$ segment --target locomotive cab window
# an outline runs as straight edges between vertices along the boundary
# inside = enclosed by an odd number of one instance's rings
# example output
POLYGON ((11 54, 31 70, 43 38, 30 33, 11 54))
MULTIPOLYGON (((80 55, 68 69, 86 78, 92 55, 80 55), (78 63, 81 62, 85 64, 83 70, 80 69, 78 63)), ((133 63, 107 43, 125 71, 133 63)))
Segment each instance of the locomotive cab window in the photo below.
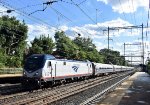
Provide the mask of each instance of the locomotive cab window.
POLYGON ((51 66, 51 62, 49 60, 48 64, 48 67, 51 66))

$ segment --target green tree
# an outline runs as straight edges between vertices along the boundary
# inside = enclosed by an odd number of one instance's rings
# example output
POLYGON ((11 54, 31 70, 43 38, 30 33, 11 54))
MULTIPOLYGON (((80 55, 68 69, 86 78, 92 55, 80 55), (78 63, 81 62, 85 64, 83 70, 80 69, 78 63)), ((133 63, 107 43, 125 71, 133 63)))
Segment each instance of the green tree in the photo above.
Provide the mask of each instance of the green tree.
POLYGON ((87 59, 94 62, 101 62, 102 64, 103 60, 102 54, 101 56, 96 49, 95 43, 94 45, 92 41, 89 37, 87 38, 86 38, 78 36, 79 37, 77 37, 73 40, 75 44, 79 46, 80 52, 82 52, 82 55, 78 57, 81 59, 87 59))
POLYGON ((7 58, 9 59, 6 59, 5 65, 10 67, 12 66, 16 67, 20 67, 23 59, 24 50, 26 45, 26 41, 25 41, 27 37, 27 33, 28 29, 24 22, 25 21, 21 22, 14 17, 5 16, 1 16, 3 17, 0 17, 0 44, 1 54, 7 58), (20 62, 18 63, 14 63, 14 65, 8 65, 12 63, 11 62, 20 62), (15 60, 18 59, 17 61, 15 60), (14 58, 16 59, 13 59, 14 58), (12 61, 13 60, 15 61, 12 61))
POLYGON ((35 38, 31 43, 32 47, 30 47, 30 54, 52 54, 53 52, 53 48, 54 50, 55 45, 52 39, 53 38, 48 37, 50 36, 46 37, 45 35, 41 35, 39 38, 35 38))
POLYGON ((58 55, 64 58, 73 59, 78 59, 79 51, 79 47, 68 37, 67 37, 63 31, 59 32, 60 31, 56 32, 54 37, 56 42, 56 55, 58 55))
POLYGON ((79 36, 74 39, 74 43, 76 43, 79 47, 85 51, 92 51, 96 49, 96 47, 93 43, 91 39, 88 37, 89 38, 79 37, 79 36))
POLYGON ((109 64, 111 63, 115 65, 124 65, 125 62, 126 64, 125 59, 125 58, 121 56, 119 51, 114 51, 109 49, 109 50, 105 48, 106 49, 101 49, 99 53, 103 55, 104 57, 104 63, 109 64))

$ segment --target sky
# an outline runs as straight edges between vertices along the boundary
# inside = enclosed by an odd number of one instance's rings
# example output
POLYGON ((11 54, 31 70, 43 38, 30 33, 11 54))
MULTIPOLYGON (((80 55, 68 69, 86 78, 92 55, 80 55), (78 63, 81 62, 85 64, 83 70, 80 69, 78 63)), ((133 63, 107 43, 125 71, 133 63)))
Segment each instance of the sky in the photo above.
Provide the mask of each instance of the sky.
MULTIPOLYGON (((64 31, 69 38, 73 39, 78 36, 78 33, 80 33, 82 37, 90 37, 93 41, 93 42, 97 47, 98 52, 100 49, 107 48, 108 44, 108 28, 109 26, 110 45, 110 49, 119 51, 123 56, 124 48, 124 43, 127 44, 125 47, 127 55, 141 55, 142 48, 140 45, 127 45, 129 44, 140 44, 142 37, 142 31, 141 24, 145 27, 143 30, 144 44, 144 52, 145 60, 147 59, 150 48, 149 28, 145 28, 149 25, 149 19, 148 15, 149 9, 149 0, 0 0, 0 16, 5 15, 15 16, 18 19, 25 22, 28 26, 28 42, 32 41, 36 37, 38 37, 43 34, 47 36, 51 36, 54 41, 54 35, 56 31, 64 31), (127 29, 119 29, 115 27, 127 27, 129 26, 138 26, 141 28, 127 29), (16 10, 8 14, 5 12, 9 9, 16 10), (49 2, 53 2, 48 5, 46 4, 49 2)), ((141 61, 141 57, 134 57, 134 59, 130 57, 126 57, 127 60, 141 61)))

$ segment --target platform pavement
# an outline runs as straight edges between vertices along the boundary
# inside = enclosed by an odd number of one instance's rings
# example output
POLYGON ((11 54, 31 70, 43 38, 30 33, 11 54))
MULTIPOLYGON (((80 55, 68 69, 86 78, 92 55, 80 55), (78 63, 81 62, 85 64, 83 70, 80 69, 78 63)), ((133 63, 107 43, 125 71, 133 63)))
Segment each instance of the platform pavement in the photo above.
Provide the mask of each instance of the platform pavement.
POLYGON ((106 97, 98 103, 96 104, 99 105, 150 105, 150 75, 144 72, 137 72, 128 79, 124 82, 112 92, 110 94, 106 95, 106 97))
POLYGON ((17 77, 22 77, 22 74, 0 74, 0 78, 4 78, 17 77))

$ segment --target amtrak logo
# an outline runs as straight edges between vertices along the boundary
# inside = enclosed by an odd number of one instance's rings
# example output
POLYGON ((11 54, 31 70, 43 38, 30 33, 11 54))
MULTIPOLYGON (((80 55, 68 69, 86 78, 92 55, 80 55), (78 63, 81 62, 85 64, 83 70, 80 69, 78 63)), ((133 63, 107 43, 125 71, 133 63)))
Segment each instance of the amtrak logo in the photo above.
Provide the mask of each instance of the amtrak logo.
POLYGON ((75 66, 72 66, 72 68, 76 73, 79 67, 75 66))

